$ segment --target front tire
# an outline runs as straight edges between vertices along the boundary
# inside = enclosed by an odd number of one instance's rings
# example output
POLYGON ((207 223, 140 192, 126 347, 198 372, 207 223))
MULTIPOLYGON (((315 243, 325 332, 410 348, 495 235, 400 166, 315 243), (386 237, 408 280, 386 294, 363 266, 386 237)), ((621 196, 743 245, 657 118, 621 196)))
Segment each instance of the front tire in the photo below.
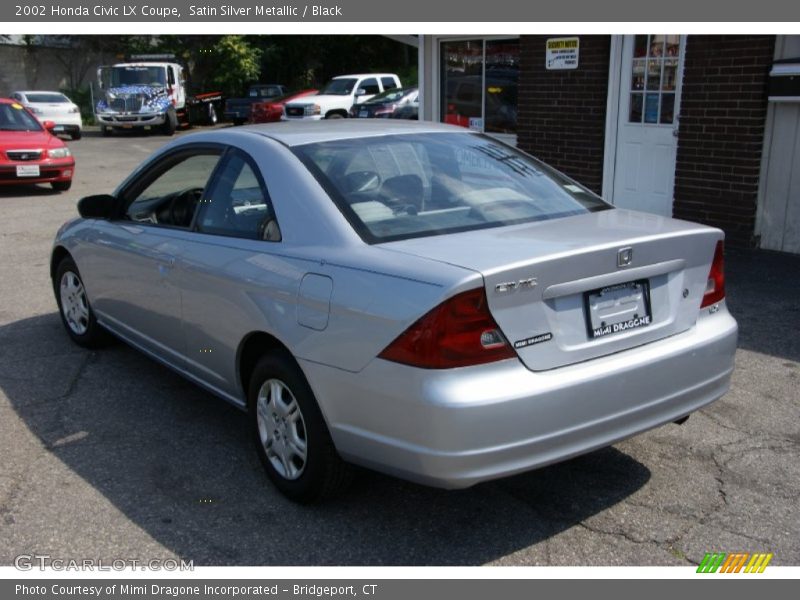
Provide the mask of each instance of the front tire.
POLYGON ((332 496, 344 489, 352 478, 352 468, 339 457, 315 398, 302 372, 290 356, 283 354, 272 354, 264 357, 258 362, 251 377, 248 396, 252 430, 259 457, 271 481, 289 499, 302 503, 315 502, 332 496))
POLYGON ((71 133, 71 139, 74 141, 80 140, 82 137, 82 132, 79 130, 71 133))
POLYGON ((346 117, 340 113, 331 113, 325 116, 326 119, 342 119, 346 117))
POLYGON ((169 136, 173 136, 177 129, 178 124, 177 120, 177 116, 174 110, 170 109, 167 112, 164 124, 162 130, 165 135, 169 136))
POLYGON ((58 265, 53 283, 56 299, 63 325, 71 339, 80 346, 94 348, 104 345, 109 341, 110 335, 99 324, 91 307, 78 269, 71 257, 64 257, 58 265))

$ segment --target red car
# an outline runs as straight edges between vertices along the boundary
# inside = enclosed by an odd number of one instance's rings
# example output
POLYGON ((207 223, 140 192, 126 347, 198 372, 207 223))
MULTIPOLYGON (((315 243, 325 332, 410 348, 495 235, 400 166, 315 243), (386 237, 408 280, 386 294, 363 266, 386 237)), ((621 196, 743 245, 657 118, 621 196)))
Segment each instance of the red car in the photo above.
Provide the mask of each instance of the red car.
POLYGON ((280 121, 283 114, 284 106, 286 103, 302 97, 314 95, 319 91, 315 89, 308 89, 280 97, 267 102, 255 103, 251 106, 250 123, 264 123, 280 121))
POLYGON ((40 122, 20 104, 10 99, 0 99, 0 184, 14 185, 19 184, 50 183, 55 191, 65 191, 70 188, 74 171, 75 161, 65 143, 50 132, 56 125, 50 121, 40 122))

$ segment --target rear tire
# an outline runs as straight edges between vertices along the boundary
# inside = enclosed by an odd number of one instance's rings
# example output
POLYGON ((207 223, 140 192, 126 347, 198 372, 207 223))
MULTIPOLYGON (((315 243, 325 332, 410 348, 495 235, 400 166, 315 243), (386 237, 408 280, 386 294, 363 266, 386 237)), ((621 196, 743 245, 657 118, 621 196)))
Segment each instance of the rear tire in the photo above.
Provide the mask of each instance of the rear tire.
POLYGON ((250 379, 248 401, 252 432, 259 457, 271 481, 287 498, 300 503, 310 503, 334 496, 345 488, 352 480, 353 468, 340 458, 335 448, 321 412, 305 377, 291 356, 281 353, 267 355, 259 360, 250 379))
POLYGON ((89 348, 96 348, 107 344, 111 339, 110 334, 100 326, 89 303, 81 277, 76 265, 71 257, 67 256, 58 264, 53 282, 54 291, 62 322, 70 338, 78 345, 89 348))
POLYGON ((72 182, 71 180, 69 181, 61 181, 51 182, 52 189, 58 192, 66 192, 71 188, 72 182))

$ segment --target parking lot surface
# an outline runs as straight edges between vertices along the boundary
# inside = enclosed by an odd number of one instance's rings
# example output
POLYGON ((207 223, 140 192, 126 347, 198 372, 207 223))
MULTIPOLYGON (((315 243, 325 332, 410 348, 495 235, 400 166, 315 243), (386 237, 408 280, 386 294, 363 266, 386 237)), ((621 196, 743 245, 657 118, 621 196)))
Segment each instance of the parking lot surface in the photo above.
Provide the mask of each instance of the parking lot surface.
POLYGON ((89 131, 82 140, 68 143, 78 162, 72 191, 57 195, 48 188, 0 188, 0 564, 9 565, 20 554, 45 554, 59 559, 183 559, 206 565, 695 565, 707 551, 773 552, 775 565, 800 565, 800 300, 800 257, 765 252, 733 250, 727 256, 728 303, 741 328, 732 389, 723 399, 694 415, 682 426, 668 425, 608 448, 538 471, 453 492, 427 488, 364 471, 346 495, 327 504, 305 508, 289 502, 271 487, 250 444, 245 415, 121 343, 96 352, 75 347, 61 328, 49 278, 49 247, 60 224, 76 215, 75 202, 84 195, 109 192, 167 138, 162 135, 103 138, 89 131))

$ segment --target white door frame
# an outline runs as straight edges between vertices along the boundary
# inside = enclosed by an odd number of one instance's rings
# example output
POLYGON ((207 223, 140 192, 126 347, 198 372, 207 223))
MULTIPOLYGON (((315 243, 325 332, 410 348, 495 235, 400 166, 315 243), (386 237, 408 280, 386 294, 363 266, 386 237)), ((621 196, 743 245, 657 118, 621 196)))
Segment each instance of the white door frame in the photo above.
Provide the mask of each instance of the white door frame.
MULTIPOLYGON (((619 110, 621 93, 624 35, 612 35, 610 45, 608 87, 605 129, 602 190, 601 195, 608 202, 613 204, 614 183, 616 167, 619 121, 619 110)), ((681 38, 678 68, 678 80, 676 84, 676 102, 678 109, 675 115, 675 127, 679 126, 680 111, 682 103, 682 88, 685 65, 685 55, 688 36, 681 34, 681 38)))
POLYGON ((610 45, 608 84, 605 128, 603 169, 602 178, 602 188, 601 195, 607 202, 612 202, 616 160, 617 139, 619 110, 623 41, 624 35, 612 35, 610 45))

